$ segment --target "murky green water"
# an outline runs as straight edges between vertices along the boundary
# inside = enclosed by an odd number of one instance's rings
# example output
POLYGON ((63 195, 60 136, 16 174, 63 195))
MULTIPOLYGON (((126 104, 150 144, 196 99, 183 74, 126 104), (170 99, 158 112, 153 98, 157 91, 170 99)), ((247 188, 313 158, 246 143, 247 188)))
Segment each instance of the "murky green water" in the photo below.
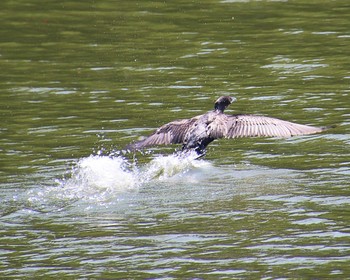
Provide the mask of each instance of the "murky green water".
POLYGON ((349 96, 350 86, 350 4, 346 1, 181 1, 46 1, 5 1, 0 2, 0 99, 1 103, 0 150, 0 278, 9 279, 300 279, 344 279, 350 276, 350 148, 349 96), (235 96, 238 100, 227 112, 256 113, 318 126, 337 124, 337 128, 320 135, 282 139, 245 139, 217 141, 210 145, 206 158, 201 160, 179 159, 171 155, 176 147, 154 148, 144 155, 123 155, 121 151, 125 145, 166 122, 179 118, 187 118, 211 109, 216 98, 222 94, 235 96))

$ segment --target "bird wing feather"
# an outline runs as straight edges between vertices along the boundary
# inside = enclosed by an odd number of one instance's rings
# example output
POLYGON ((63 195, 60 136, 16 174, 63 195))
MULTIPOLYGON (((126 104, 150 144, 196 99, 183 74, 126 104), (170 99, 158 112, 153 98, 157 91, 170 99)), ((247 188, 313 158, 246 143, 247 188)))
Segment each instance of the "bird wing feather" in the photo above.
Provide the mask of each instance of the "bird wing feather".
POLYGON ((198 116, 190 119, 186 119, 176 120, 169 123, 165 124, 156 130, 150 135, 144 139, 140 141, 134 142, 127 146, 127 149, 132 150, 138 150, 150 146, 161 145, 176 144, 183 143, 186 134, 192 125, 192 124, 196 122, 200 116, 198 116))
POLYGON ((237 115, 231 115, 221 114, 208 126, 209 136, 216 138, 229 138, 252 137, 287 137, 317 133, 323 131, 325 128, 299 124, 275 118, 262 116, 241 114, 237 115))

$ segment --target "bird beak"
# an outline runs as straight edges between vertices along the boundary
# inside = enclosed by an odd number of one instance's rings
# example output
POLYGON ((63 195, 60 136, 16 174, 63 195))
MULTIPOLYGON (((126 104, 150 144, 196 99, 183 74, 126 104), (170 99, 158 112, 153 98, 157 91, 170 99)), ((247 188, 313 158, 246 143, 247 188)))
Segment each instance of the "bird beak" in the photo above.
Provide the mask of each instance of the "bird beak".
POLYGON ((232 103, 236 101, 237 99, 234 97, 230 97, 230 102, 232 103))

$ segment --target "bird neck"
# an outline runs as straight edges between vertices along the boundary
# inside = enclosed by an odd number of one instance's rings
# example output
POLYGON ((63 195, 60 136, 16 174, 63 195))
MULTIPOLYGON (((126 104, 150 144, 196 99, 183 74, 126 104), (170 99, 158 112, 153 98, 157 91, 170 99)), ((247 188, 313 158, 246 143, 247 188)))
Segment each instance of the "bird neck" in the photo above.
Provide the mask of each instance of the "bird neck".
POLYGON ((225 106, 221 105, 215 105, 214 111, 218 113, 224 113, 224 110, 227 108, 225 106))

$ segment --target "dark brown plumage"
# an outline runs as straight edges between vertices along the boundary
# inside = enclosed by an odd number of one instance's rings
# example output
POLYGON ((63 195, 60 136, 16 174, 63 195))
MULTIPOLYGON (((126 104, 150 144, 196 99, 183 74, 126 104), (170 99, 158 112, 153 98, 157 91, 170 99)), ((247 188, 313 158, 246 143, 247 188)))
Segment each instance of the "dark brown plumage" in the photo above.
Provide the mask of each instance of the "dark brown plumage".
POLYGON ((221 96, 215 103, 214 110, 202 115, 196 116, 190 119, 176 120, 162 126, 145 139, 131 144, 127 148, 130 150, 138 150, 148 146, 174 144, 182 144, 182 150, 194 150, 200 155, 204 154, 207 145, 216 139, 223 138, 256 137, 287 137, 317 133, 322 132, 326 128, 309 126, 286 121, 275 118, 269 117, 245 114, 228 115, 224 114, 224 110, 236 99, 228 96, 221 96))

